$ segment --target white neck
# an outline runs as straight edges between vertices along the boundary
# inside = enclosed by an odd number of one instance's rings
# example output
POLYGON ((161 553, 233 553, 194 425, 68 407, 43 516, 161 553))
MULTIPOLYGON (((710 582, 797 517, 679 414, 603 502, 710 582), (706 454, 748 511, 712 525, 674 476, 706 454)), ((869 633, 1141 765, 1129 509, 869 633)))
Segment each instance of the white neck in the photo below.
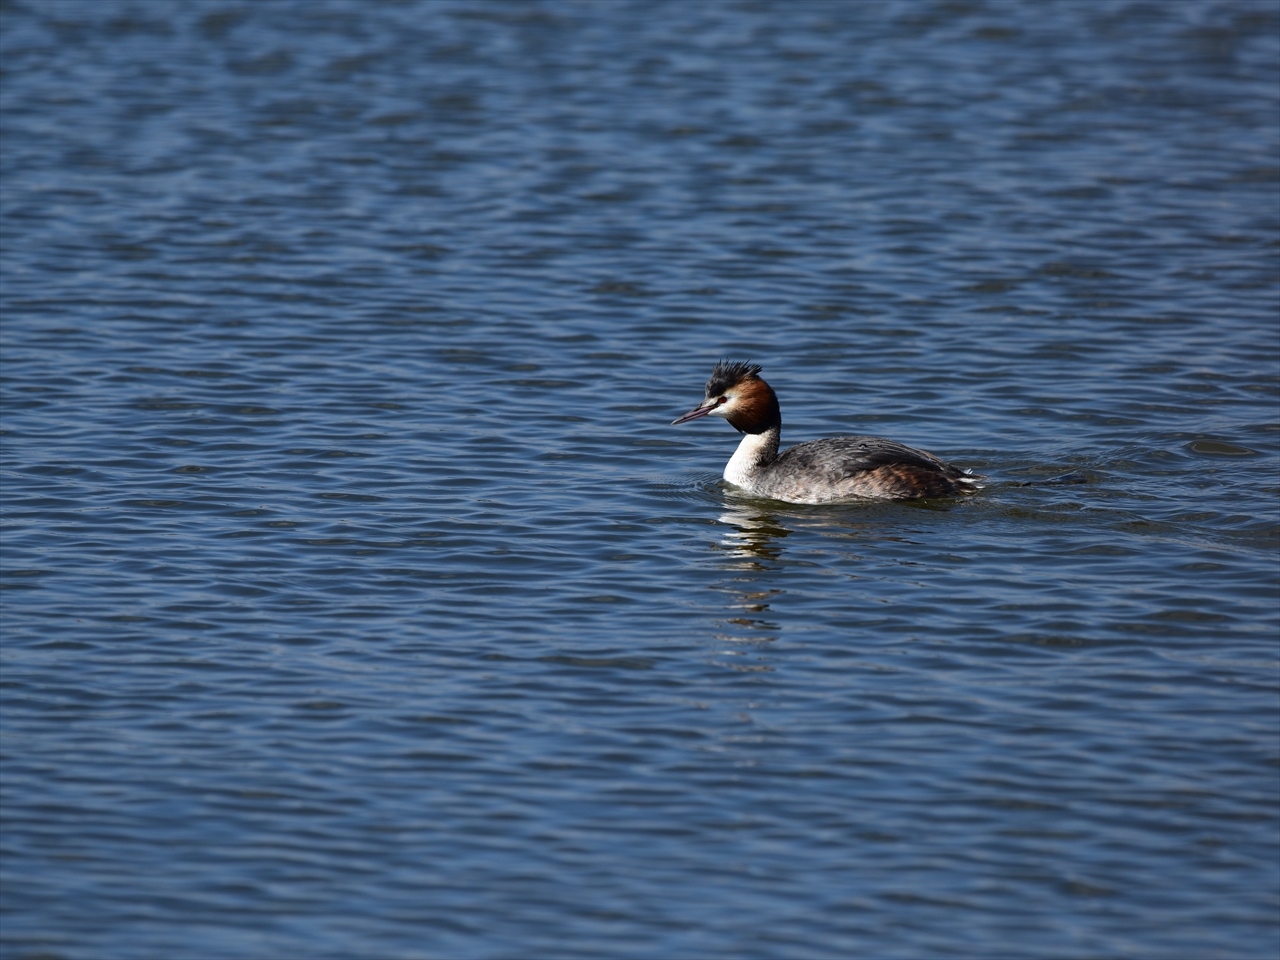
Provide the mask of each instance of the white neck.
POLYGON ((759 434, 748 433, 744 434, 734 454, 726 466, 723 475, 724 479, 740 487, 748 488, 752 487, 752 480, 759 472, 776 458, 780 440, 780 427, 775 426, 759 434))

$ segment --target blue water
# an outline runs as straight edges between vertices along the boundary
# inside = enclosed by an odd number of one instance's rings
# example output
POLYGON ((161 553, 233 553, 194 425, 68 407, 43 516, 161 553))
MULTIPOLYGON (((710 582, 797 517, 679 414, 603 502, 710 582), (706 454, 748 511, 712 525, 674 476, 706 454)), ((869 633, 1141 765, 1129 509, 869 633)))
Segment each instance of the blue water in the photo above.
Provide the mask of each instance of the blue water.
POLYGON ((1274 958, 1280 946, 1280 12, 1273 2, 473 2, 6 0, 0 3, 0 520, 0 951, 4 958, 525 957, 1274 958), (782 401, 785 443, 844 433, 878 434, 923 447, 991 479, 964 501, 797 506, 743 497, 718 480, 737 436, 718 420, 673 427, 720 357, 759 361, 782 401))

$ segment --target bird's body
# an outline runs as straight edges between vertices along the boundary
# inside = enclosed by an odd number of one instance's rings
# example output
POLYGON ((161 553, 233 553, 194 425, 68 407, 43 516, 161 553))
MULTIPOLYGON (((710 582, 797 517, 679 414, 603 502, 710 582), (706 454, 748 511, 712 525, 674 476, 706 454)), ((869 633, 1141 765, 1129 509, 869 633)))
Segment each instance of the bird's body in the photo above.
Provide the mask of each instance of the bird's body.
POLYGON ((797 503, 817 503, 853 499, 908 499, 951 496, 973 492, 977 478, 927 452, 891 440, 864 436, 837 437, 801 443, 779 454, 781 427, 780 409, 775 392, 760 376, 759 364, 720 362, 707 383, 703 403, 672 422, 677 424, 708 415, 721 416, 744 435, 723 473, 726 480, 752 494, 797 503))

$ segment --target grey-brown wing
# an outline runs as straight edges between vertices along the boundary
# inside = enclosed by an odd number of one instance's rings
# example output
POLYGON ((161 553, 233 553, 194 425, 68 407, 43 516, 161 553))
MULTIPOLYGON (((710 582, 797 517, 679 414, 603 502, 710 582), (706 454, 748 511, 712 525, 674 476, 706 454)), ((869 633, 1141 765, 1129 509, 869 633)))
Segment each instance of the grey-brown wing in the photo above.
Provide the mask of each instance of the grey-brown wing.
POLYGON ((797 469, 820 473, 835 481, 884 466, 900 465, 939 472, 951 478, 964 476, 961 470, 924 451, 888 439, 864 436, 852 436, 827 439, 800 444, 786 450, 778 460, 779 467, 784 463, 797 469))

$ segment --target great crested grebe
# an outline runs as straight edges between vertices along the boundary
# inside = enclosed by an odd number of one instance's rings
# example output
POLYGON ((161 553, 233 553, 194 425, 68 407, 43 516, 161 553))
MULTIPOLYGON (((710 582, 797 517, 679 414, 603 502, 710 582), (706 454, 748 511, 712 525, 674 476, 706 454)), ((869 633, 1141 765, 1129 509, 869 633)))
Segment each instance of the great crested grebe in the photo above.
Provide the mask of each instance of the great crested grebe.
POLYGON ((979 478, 926 452, 888 439, 863 436, 828 438, 799 444, 778 455, 782 422, 776 392, 759 375, 762 366, 754 363, 719 361, 706 385, 704 402, 672 422, 676 425, 709 415, 723 417, 744 436, 724 471, 724 479, 752 494, 795 503, 819 503, 856 498, 905 499, 952 496, 974 492, 979 478))

